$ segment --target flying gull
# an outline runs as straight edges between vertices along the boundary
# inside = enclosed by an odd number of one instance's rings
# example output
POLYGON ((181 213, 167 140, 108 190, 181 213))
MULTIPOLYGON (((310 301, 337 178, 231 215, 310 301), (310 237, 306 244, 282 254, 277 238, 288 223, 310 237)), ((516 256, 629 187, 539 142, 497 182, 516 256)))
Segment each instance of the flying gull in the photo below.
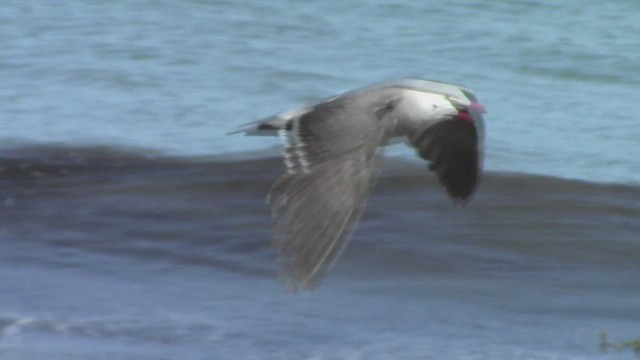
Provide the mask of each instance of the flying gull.
POLYGON ((471 90, 457 85, 419 79, 401 79, 359 89, 307 106, 279 114, 251 124, 239 131, 249 135, 279 135, 285 140, 284 159, 287 172, 278 178, 271 189, 268 197, 275 225, 276 245, 286 261, 285 272, 293 288, 312 288, 318 280, 338 259, 364 209, 367 197, 374 183, 374 171, 380 163, 380 149, 398 139, 405 139, 420 157, 430 162, 429 169, 436 173, 440 182, 455 202, 464 204, 471 198, 481 175, 484 130, 482 114, 484 110, 471 90))

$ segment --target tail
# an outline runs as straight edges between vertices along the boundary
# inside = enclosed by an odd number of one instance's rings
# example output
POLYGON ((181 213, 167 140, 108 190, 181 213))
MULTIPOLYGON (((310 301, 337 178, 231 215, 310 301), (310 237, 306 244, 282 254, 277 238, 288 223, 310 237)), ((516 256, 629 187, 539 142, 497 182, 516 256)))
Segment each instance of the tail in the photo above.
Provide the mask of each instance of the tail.
POLYGON ((267 118, 241 125, 238 130, 233 131, 226 134, 227 135, 231 135, 243 133, 247 136, 278 136, 278 131, 287 128, 287 124, 290 120, 277 116, 267 118))
POLYGON ((280 130, 291 130, 292 126, 294 120, 305 114, 313 108, 311 106, 301 108, 292 110, 276 115, 256 121, 241 125, 238 130, 226 134, 228 135, 242 133, 248 136, 277 136, 280 130))

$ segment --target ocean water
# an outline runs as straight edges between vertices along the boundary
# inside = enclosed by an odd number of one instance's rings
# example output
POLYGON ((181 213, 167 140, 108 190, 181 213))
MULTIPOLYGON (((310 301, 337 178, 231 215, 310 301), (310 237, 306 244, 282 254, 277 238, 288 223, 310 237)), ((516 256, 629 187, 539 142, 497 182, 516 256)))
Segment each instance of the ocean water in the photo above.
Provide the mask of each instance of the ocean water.
POLYGON ((0 359, 635 359, 631 349, 599 351, 599 335, 605 331, 613 342, 640 337, 640 174, 639 139, 640 30, 638 1, 423 1, 368 2, 218 1, 31 1, 3 1, 0 9, 0 359), (463 84, 474 90, 487 110, 486 173, 472 203, 464 209, 454 206, 421 161, 403 144, 388 148, 386 166, 353 239, 339 263, 314 292, 291 294, 280 280, 265 194, 283 168, 278 139, 225 135, 241 124, 371 83, 409 75, 463 84))

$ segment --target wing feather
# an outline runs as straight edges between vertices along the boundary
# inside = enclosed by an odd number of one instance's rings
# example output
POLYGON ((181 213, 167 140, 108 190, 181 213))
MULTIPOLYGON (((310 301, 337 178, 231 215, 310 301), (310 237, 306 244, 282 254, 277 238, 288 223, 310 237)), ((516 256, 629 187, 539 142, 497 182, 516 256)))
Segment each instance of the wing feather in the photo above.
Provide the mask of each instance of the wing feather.
POLYGON ((296 132, 289 139, 293 139, 297 160, 302 164, 289 169, 294 171, 282 175, 274 184, 269 195, 276 232, 275 246, 280 249, 285 265, 285 276, 289 279, 292 289, 311 288, 340 255, 349 238, 355 224, 359 220, 365 205, 367 196, 373 184, 372 175, 377 162, 376 155, 383 139, 384 131, 372 108, 358 109, 351 106, 345 107, 338 103, 320 105, 299 119, 290 131, 296 132))
POLYGON ((435 171, 441 183, 453 199, 463 202, 468 201, 474 192, 480 177, 481 168, 480 143, 478 132, 474 123, 452 119, 439 122, 429 126, 416 134, 411 138, 411 142, 422 158, 431 162, 430 169, 435 171))

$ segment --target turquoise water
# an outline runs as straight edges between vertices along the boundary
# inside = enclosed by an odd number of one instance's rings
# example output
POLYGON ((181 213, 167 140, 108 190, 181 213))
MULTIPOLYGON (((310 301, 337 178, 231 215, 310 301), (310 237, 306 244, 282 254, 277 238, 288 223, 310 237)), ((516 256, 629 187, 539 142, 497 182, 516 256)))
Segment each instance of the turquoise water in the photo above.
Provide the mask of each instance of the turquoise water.
MULTIPOLYGON (((475 90, 488 110, 487 168, 493 170, 534 173, 604 182, 640 183, 640 161, 636 147, 640 138, 638 88, 640 81, 640 25, 634 15, 640 11, 637 1, 588 2, 574 1, 560 3, 552 1, 503 2, 458 0, 450 2, 423 1, 369 2, 356 6, 336 1, 305 3, 285 1, 259 2, 190 1, 182 2, 129 1, 5 2, 0 9, 0 141, 5 148, 27 143, 101 144, 145 148, 171 154, 190 155, 230 154, 279 146, 275 140, 224 136, 235 126, 356 87, 397 77, 415 76, 461 83, 475 90)), ((412 158, 413 152, 400 146, 391 152, 412 158)))

